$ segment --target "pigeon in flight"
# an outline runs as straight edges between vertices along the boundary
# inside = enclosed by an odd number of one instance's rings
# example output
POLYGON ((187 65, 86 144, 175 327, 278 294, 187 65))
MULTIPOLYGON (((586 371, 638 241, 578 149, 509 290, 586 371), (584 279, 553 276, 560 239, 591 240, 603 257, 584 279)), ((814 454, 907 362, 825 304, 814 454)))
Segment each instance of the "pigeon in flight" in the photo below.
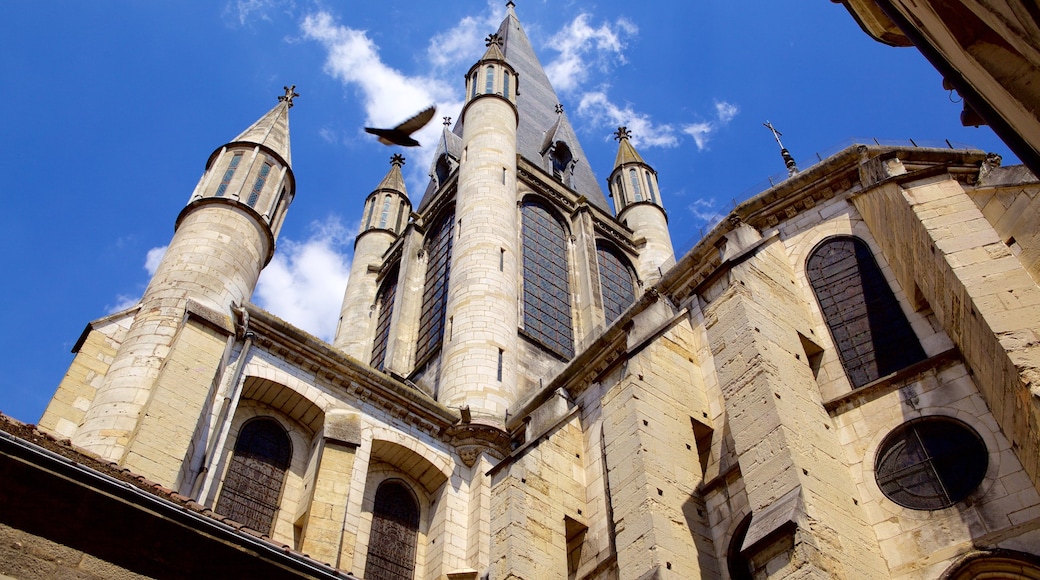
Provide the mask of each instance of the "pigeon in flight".
POLYGON ((436 107, 432 104, 431 106, 391 129, 382 129, 365 127, 365 132, 379 136, 378 141, 386 145, 397 145, 409 147, 420 146, 420 143, 411 137, 411 134, 417 131, 426 125, 433 117, 436 111, 436 107))

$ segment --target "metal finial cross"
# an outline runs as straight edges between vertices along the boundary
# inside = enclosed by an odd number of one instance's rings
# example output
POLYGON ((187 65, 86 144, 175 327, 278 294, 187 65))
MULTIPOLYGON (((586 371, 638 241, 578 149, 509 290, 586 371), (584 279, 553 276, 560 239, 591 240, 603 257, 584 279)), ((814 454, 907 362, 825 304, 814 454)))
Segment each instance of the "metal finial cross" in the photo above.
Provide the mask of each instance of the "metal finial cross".
POLYGON ((631 138, 631 133, 626 126, 619 126, 617 130, 614 134, 614 138, 619 141, 631 138))
POLYGON ((515 7, 515 3, 511 0, 508 0, 506 4, 506 7, 509 8, 513 8, 515 7))
POLYGON ((290 108, 294 106, 293 99, 301 95, 295 92, 296 85, 290 86, 283 86, 285 93, 283 96, 279 96, 278 99, 279 103, 284 101, 288 103, 288 107, 290 108))
POLYGON ((555 111, 557 114, 561 114, 565 111, 564 110, 562 103, 557 103, 555 106, 555 111))
POLYGON ((391 156, 391 166, 402 167, 405 163, 405 157, 400 154, 396 153, 391 156))
POLYGON ((453 118, 449 116, 445 116, 444 118, 443 116, 443 122, 442 124, 446 127, 450 126, 452 119, 453 118))
POLYGON ((503 46, 503 41, 501 37, 496 33, 492 33, 494 34, 489 34, 485 40, 486 46, 490 47, 493 43, 501 47, 503 46))
POLYGON ((769 121, 766 121, 763 125, 771 131, 774 137, 781 149, 785 149, 780 139, 783 134, 777 131, 769 121))

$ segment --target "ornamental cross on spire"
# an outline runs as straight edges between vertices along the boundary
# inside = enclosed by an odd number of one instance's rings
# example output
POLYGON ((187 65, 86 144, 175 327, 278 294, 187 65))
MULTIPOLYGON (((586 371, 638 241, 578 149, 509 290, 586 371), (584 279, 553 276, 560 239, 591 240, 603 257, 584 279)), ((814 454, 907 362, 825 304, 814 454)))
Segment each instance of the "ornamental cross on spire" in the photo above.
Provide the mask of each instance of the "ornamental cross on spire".
POLYGON ((392 154, 391 161, 390 160, 392 166, 399 167, 403 166, 405 163, 405 157, 398 153, 392 154))
POLYGON ((443 123, 442 123, 445 127, 449 127, 451 123, 452 119, 453 118, 449 116, 445 116, 444 118, 443 116, 443 123))
POLYGON ((631 137, 631 133, 626 126, 620 126, 614 134, 614 138, 619 141, 628 139, 631 137))
POLYGON ((555 106, 555 111, 558 115, 562 115, 564 111, 563 105, 561 103, 557 103, 555 106))
POLYGON ((295 92, 296 85, 290 86, 283 86, 285 93, 283 96, 279 96, 278 99, 279 103, 284 101, 288 103, 288 107, 290 108, 294 106, 293 99, 301 95, 295 92))
POLYGON ((763 125, 771 131, 776 141, 781 148, 781 149, 785 149, 780 139, 783 134, 776 130, 771 123, 767 120, 763 125))
POLYGON ((493 44, 497 45, 501 48, 504 44, 501 36, 496 33, 492 33, 494 34, 489 34, 485 40, 486 46, 489 47, 493 44))

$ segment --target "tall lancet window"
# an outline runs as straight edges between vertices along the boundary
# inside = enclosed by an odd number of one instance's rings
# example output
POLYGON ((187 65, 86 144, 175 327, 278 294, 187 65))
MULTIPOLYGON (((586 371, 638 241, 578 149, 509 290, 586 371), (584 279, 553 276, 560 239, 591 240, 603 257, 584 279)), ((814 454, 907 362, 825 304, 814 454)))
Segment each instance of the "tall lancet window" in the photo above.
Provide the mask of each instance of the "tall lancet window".
POLYGON ((265 184, 268 176, 272 167, 272 163, 265 162, 262 166, 249 196, 247 200, 247 206, 254 207, 265 184))
POLYGON ((484 94, 492 94, 493 90, 494 78, 494 67, 489 64, 486 68, 486 76, 485 89, 484 94))
POLYGON ((509 84, 509 80, 510 76, 508 72, 503 73, 503 90, 502 95, 508 99, 510 95, 509 92, 510 89, 509 84))
POLYGON ((416 362, 420 362, 429 354, 439 347, 443 338, 448 285, 450 276, 450 261, 453 238, 454 210, 445 213, 430 231, 427 238, 425 247, 428 258, 416 353, 416 362))
POLYGON ((635 169, 630 169, 629 171, 631 183, 633 191, 633 198, 635 202, 643 201, 638 173, 635 169))
POLYGON ((914 332, 866 243, 856 237, 838 236, 826 240, 814 249, 806 263, 806 274, 816 296, 846 372, 853 387, 859 387, 921 360, 926 356, 914 332))
POLYGON ((527 201, 522 204, 523 281, 524 327, 526 332, 558 354, 568 358, 573 356, 573 337, 569 283, 566 229, 559 219, 540 203, 527 201))
POLYGON ((249 421, 243 426, 239 435, 215 511, 264 534, 270 533, 285 477, 291 457, 291 443, 284 429, 274 420, 267 417, 249 421))
POLYGON ((597 243, 597 256, 599 268, 601 289, 605 316, 608 325, 619 317, 635 300, 635 287, 632 270, 628 263, 617 251, 603 243, 597 243))
POLYGON ((215 193, 215 196, 220 197, 224 195, 229 184, 243 156, 243 153, 235 153, 231 159, 228 167, 224 174, 220 183, 215 193))
POLYGON ((389 336, 391 314, 393 310, 398 280, 398 272, 394 271, 384 281, 377 295, 376 306, 378 310, 378 315, 370 365, 379 370, 383 370, 385 363, 385 358, 389 336))
POLYGON ((418 503, 410 489, 400 481, 392 480, 381 483, 376 492, 372 515, 372 524, 364 576, 365 580, 405 580, 414 578, 416 550, 420 512, 418 503))
POLYGON ((381 229, 385 229, 387 224, 390 209, 391 201, 391 195, 387 194, 384 199, 384 201, 380 217, 379 226, 377 226, 381 229))
POLYGON ((653 181, 650 171, 646 169, 645 174, 647 186, 647 200, 651 202, 655 201, 653 181))

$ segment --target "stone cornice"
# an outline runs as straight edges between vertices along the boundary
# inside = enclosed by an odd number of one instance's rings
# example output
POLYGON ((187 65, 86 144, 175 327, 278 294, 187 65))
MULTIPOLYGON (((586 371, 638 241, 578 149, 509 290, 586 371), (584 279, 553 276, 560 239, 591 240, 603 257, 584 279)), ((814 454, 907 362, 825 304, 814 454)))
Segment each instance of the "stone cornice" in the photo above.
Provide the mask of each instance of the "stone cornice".
POLYGON ((322 382, 360 401, 368 401, 398 420, 409 424, 439 439, 451 425, 459 421, 459 413, 438 403, 420 391, 390 377, 338 351, 319 339, 299 329, 252 304, 246 304, 250 317, 250 329, 255 335, 254 344, 278 356, 287 362, 315 375, 322 382))

